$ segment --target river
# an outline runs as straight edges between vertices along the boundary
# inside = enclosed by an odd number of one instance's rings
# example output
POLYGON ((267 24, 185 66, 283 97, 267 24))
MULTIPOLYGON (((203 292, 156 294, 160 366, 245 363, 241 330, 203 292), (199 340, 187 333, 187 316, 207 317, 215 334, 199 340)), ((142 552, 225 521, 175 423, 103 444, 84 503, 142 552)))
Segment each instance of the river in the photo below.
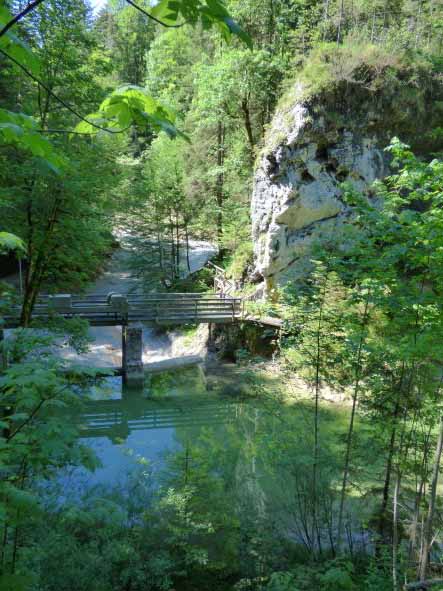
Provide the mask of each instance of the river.
MULTIPOLYGON (((208 524, 208 536, 192 534, 202 551, 216 554, 217 568, 258 576, 264 567, 259 561, 268 553, 283 556, 289 541, 306 550, 312 542, 311 507, 312 488, 313 408, 309 401, 289 397, 280 375, 265 368, 213 365, 203 370, 197 367, 154 375, 145 390, 125 392, 118 377, 109 378, 95 388, 81 409, 68 415, 80 428, 80 443, 95 454, 97 464, 94 470, 74 465, 60 470, 57 477, 44 485, 43 492, 49 506, 81 507, 88 512, 104 505, 125 514, 125 528, 142 523, 146 515, 156 507, 155 522, 164 523, 166 538, 171 527, 176 527, 177 513, 170 514, 172 503, 184 521, 179 527, 193 529, 195 522, 208 524), (192 519, 182 516, 183 504, 192 507, 192 519), (256 547, 262 546, 259 560, 256 547)), ((326 546, 335 533, 330 514, 342 461, 341 441, 347 425, 347 411, 341 407, 326 406, 319 409, 322 428, 322 453, 316 481, 324 497, 319 518, 320 536, 326 546)), ((115 253, 108 269, 91 288, 91 292, 127 292, 139 286, 127 267, 128 250, 124 247, 115 253)), ((91 352, 79 360, 100 366, 120 364, 120 328, 101 329, 92 329, 95 340, 91 352)), ((147 326, 144 330, 144 361, 163 359, 171 355, 176 339, 147 326)), ((73 352, 67 350, 63 355, 79 362, 73 352)), ((366 542, 362 535, 354 544, 366 542)), ((200 253, 200 263, 208 256, 200 253)))

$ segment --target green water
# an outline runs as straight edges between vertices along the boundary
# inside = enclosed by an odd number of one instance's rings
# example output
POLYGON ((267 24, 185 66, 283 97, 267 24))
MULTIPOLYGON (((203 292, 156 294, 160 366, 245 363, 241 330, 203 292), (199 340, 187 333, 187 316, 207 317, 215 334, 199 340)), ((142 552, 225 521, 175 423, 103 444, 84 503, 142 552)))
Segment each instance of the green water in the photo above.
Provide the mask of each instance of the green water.
MULTIPOLYGON (((46 499, 45 521, 37 532, 41 551, 38 565, 47 589, 77 590, 99 591, 160 589, 237 591, 236 582, 262 576, 308 561, 313 542, 326 553, 336 533, 336 514, 350 409, 332 404, 321 404, 319 420, 321 427, 319 462, 313 487, 313 404, 289 397, 279 378, 233 367, 205 375, 198 368, 154 376, 148 389, 142 392, 122 392, 120 379, 111 379, 95 389, 91 400, 72 418, 80 427, 80 442, 95 454, 100 464, 93 471, 78 467, 65 468, 42 491, 46 499), (312 540, 313 514, 318 524, 318 535, 312 540)), ((346 525, 352 537, 353 552, 367 549, 368 535, 361 524, 369 521, 371 513, 370 492, 380 455, 361 425, 357 425, 354 450, 355 461, 365 469, 353 470, 346 507, 346 525)))
MULTIPOLYGON (((122 494, 132 496, 130 491, 136 489, 142 503, 170 488, 179 489, 184 486, 192 486, 197 496, 211 511, 216 511, 217 504, 228 504, 232 512, 241 512, 246 506, 248 512, 260 518, 272 518, 297 538, 303 538, 304 524, 300 521, 303 511, 308 511, 313 442, 313 406, 306 402, 289 403, 283 399, 278 379, 260 376, 236 369, 206 376, 197 368, 153 376, 150 386, 143 392, 122 392, 120 378, 112 378, 93 392, 93 400, 86 402, 80 415, 73 417, 81 428, 81 441, 95 452, 100 464, 95 471, 78 468, 64 470, 58 481, 61 498, 72 501, 118 489, 122 494)), ((327 487, 333 486, 340 473, 343 455, 343 441, 347 420, 347 409, 332 407, 321 410, 322 442, 321 473, 327 487)))
MULTIPOLYGON (((94 472, 78 467, 63 470, 46 491, 48 499, 58 499, 53 507, 68 507, 55 518, 53 529, 78 547, 77 536, 90 538, 95 553, 102 535, 108 540, 117 535, 126 549, 135 535, 137 548, 149 543, 150 553, 174 555, 174 564, 181 561, 189 550, 204 553, 206 566, 193 566, 194 572, 210 574, 211 579, 206 588, 211 588, 221 571, 224 579, 234 576, 257 576, 270 569, 278 570, 291 562, 292 553, 306 551, 311 543, 313 488, 313 405, 307 401, 286 400, 279 378, 225 367, 222 372, 207 376, 195 369, 154 376, 149 388, 142 392, 122 392, 120 379, 109 380, 93 393, 93 399, 85 404, 81 413, 71 418, 81 426, 81 442, 95 452, 100 464, 94 472), (71 507, 81 507, 81 513, 72 513, 71 507)), ((333 405, 324 405, 320 411, 321 433, 321 450, 317 476, 316 503, 321 545, 326 550, 336 531, 331 511, 337 502, 349 410, 333 405)), ((347 505, 347 522, 353 526, 353 549, 364 549, 368 538, 359 525, 370 516, 368 503, 360 498, 367 482, 373 479, 366 473, 361 475, 353 474, 353 481, 358 481, 359 492, 347 505)), ((364 453, 367 443, 360 429, 356 442, 356 454, 364 453)), ((59 560, 67 560, 67 551, 59 560)))

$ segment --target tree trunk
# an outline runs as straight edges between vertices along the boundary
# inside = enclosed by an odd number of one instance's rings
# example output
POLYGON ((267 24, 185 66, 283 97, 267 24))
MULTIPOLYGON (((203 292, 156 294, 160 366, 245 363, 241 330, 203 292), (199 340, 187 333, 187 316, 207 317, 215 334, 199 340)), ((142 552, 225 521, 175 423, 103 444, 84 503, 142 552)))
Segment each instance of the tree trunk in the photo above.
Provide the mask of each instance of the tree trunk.
MULTIPOLYGON (((365 336, 362 331, 359 342, 357 352, 355 375, 352 403, 352 408, 346 443, 346 450, 342 484, 340 498, 340 502, 337 532, 337 547, 339 552, 341 547, 341 540, 343 524, 343 516, 345 497, 350 465, 350 461, 352 445, 353 431, 356 411, 362 373, 362 355, 365 336)), ((361 330, 364 331, 368 320, 369 298, 370 294, 368 292, 366 299, 361 325, 361 330)))
POLYGON ((224 172, 223 170, 225 154, 225 148, 224 144, 225 134, 225 127, 223 122, 219 120, 217 126, 217 163, 218 171, 216 185, 217 222, 217 231, 219 244, 221 242, 223 231, 223 213, 222 209, 224 200, 224 172))
POLYGON ((422 546, 418 572, 418 577, 420 581, 425 581, 428 567, 430 548, 431 550, 433 531, 433 522, 435 510, 440 464, 443 446, 443 414, 440 418, 439 432, 436 450, 435 453, 431 484, 431 491, 428 512, 424 526, 423 544, 422 546))
POLYGON ((247 97, 244 97, 242 100, 241 106, 243 114, 245 127, 246 132, 250 148, 251 163, 253 162, 254 154, 255 143, 253 135, 252 126, 249 107, 249 102, 247 97))
POLYGON ((318 499, 317 488, 318 470, 319 448, 319 407, 320 385, 321 353, 321 346, 323 314, 326 293, 327 279, 324 280, 322 298, 320 304, 316 340, 315 380, 315 399, 314 422, 314 452, 312 476, 313 483, 312 488, 312 531, 311 535, 313 547, 315 550, 315 538, 317 537, 319 545, 319 540, 317 518, 317 509, 318 499), (317 536, 314 535, 317 531, 317 536))
POLYGON ((185 230, 186 250, 186 258, 187 268, 188 272, 191 272, 190 257, 189 240, 188 223, 189 222, 185 221, 185 230))
MULTIPOLYGON (((35 302, 40 290, 44 274, 48 266, 49 257, 47 249, 49 242, 52 237, 57 222, 62 199, 57 194, 53 207, 51 215, 46 225, 44 237, 37 250, 34 244, 32 247, 28 246, 28 253, 29 263, 26 274, 25 283, 25 290, 23 300, 20 323, 22 327, 27 327, 30 323, 35 302)), ((34 230, 32 224, 30 231, 34 230)))
POLYGON ((337 36, 337 42, 338 46, 341 43, 342 39, 342 27, 344 15, 344 0, 341 0, 340 8, 340 12, 338 25, 337 36))

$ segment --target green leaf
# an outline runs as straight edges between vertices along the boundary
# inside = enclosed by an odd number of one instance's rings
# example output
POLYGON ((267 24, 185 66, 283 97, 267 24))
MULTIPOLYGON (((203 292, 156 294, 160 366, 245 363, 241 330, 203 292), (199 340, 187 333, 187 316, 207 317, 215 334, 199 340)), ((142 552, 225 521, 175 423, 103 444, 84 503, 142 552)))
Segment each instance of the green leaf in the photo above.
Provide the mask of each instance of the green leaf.
POLYGON ((66 164, 65 160, 58 154, 57 154, 49 140, 37 131, 37 122, 32 118, 22 113, 14 113, 0 108, 0 140, 7 144, 13 144, 20 148, 31 152, 34 156, 42 158, 53 172, 59 174, 66 164))
POLYGON ((27 44, 9 31, 0 38, 0 48, 31 72, 34 76, 38 76, 40 73, 40 61, 27 44))
POLYGON ((223 20, 228 27, 231 33, 236 35, 246 44, 249 49, 253 49, 253 43, 251 38, 230 16, 223 18, 223 20))
POLYGON ((22 239, 13 234, 6 232, 0 232, 0 252, 11 251, 16 251, 19 253, 25 253, 26 249, 25 244, 22 239))
POLYGON ((169 0, 161 0, 151 9, 150 13, 156 18, 160 20, 165 24, 172 25, 176 23, 178 16, 178 11, 171 9, 169 0))
MULTIPOLYGON (((156 131, 164 131, 172 138, 179 137, 188 138, 175 127, 175 112, 157 101, 142 88, 132 85, 125 85, 117 89, 101 103, 98 114, 88 115, 88 120, 97 121, 97 115, 100 117, 100 125, 108 129, 125 130, 133 124, 152 128, 156 131)), ((86 122, 80 122, 74 130, 79 133, 91 133, 96 134, 98 130, 86 122)))

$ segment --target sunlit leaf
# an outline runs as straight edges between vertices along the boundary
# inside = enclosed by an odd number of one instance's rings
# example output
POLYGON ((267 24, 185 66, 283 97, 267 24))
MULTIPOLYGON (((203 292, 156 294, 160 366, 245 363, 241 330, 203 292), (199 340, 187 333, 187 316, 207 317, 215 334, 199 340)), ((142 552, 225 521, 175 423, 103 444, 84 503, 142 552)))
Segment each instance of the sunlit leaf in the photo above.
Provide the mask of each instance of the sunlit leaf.
POLYGON ((11 233, 2 231, 4 232, 0 232, 0 252, 13 251, 20 252, 24 253, 26 249, 25 248, 25 244, 22 239, 11 233))

